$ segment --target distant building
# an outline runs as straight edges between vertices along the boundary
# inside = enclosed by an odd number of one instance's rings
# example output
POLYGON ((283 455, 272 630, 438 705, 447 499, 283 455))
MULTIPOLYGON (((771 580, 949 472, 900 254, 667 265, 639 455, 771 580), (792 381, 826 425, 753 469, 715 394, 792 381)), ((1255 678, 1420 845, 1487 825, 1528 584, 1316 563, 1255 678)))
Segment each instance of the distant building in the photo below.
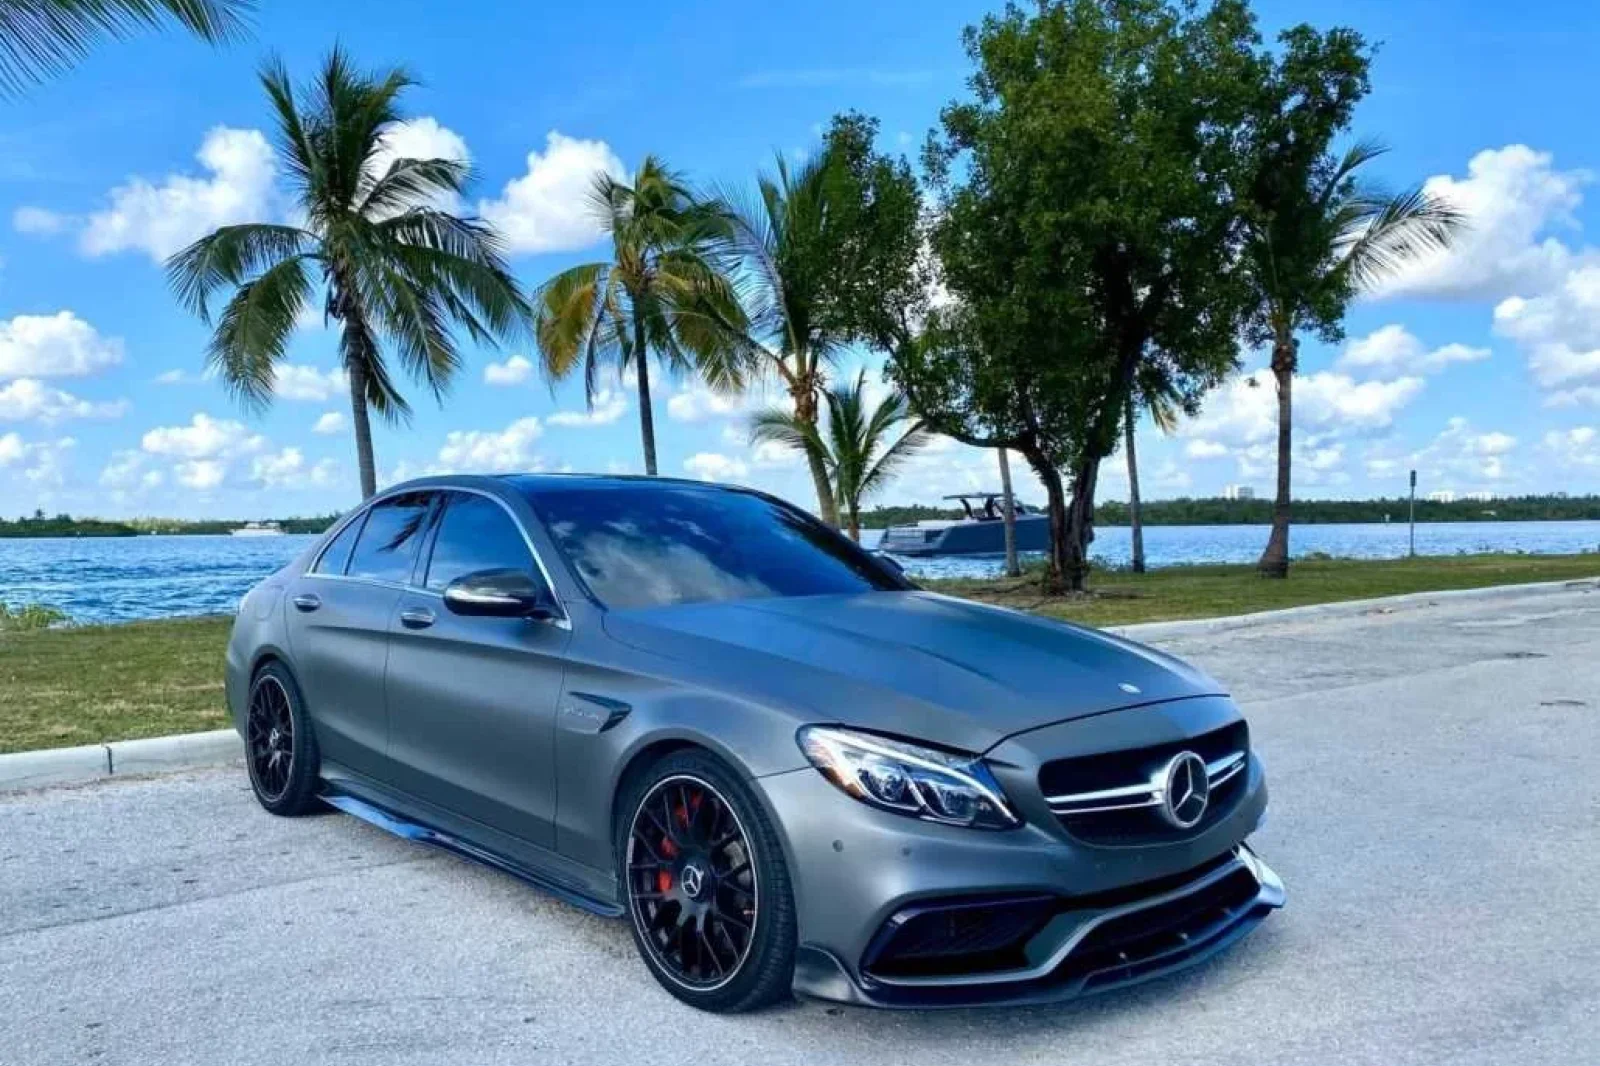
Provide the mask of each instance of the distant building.
POLYGON ((1230 484, 1225 486, 1222 492, 1222 498, 1229 500, 1251 500, 1255 498, 1255 491, 1252 486, 1235 484, 1230 484))
POLYGON ((1477 491, 1464 494, 1463 499, 1469 501, 1486 503, 1495 500, 1496 496, 1493 492, 1487 491, 1477 491))
POLYGON ((1426 499, 1431 502, 1444 503, 1452 503, 1456 501, 1457 497, 1456 493, 1452 490, 1437 490, 1427 494, 1426 499))

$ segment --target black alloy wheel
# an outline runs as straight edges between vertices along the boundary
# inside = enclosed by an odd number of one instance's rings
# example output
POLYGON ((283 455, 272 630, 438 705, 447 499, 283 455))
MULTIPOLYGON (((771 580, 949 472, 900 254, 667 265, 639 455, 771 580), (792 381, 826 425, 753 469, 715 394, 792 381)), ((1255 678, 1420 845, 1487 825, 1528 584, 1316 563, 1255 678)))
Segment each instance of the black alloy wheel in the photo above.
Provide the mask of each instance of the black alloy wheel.
POLYGON ((622 872, 635 938, 652 972, 670 992, 694 1006, 717 1011, 747 1010, 789 994, 795 941, 793 908, 787 874, 771 828, 736 778, 704 754, 687 752, 673 755, 657 767, 635 799, 621 852, 622 872))
POLYGON ((246 716, 246 765, 254 794, 263 807, 276 815, 300 815, 316 808, 319 762, 318 747, 293 677, 281 663, 271 662, 260 668, 251 686, 246 716))

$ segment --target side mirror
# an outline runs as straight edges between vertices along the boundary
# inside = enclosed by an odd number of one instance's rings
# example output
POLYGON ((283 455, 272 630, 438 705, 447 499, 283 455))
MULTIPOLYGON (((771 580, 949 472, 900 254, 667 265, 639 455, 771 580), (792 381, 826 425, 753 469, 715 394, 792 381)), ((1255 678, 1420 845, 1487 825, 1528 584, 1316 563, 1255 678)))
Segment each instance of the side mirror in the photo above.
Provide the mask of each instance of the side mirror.
POLYGON ((492 569, 467 574, 450 583, 443 592, 444 605, 452 612, 463 616, 549 618, 556 614, 553 598, 543 584, 527 572, 511 569, 492 569))
POLYGON ((872 551, 872 555, 877 562, 883 565, 897 575, 903 577, 905 576, 904 567, 898 560, 888 553, 880 551, 872 551))

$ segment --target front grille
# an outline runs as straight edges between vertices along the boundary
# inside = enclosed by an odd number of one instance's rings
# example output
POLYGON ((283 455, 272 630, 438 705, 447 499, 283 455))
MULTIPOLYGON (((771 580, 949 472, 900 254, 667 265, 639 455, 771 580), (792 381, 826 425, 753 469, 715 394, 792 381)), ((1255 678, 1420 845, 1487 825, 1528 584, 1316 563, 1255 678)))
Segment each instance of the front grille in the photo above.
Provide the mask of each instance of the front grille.
POLYGON ((1062 827, 1074 837, 1087 843, 1106 846, 1129 846, 1178 841, 1205 831, 1232 811, 1245 788, 1249 747, 1248 727, 1243 720, 1187 740, 1052 761, 1041 767, 1038 780, 1062 827), (1185 829, 1173 826, 1163 818, 1155 787, 1162 771, 1174 757, 1185 751, 1193 752, 1209 765, 1212 784, 1205 812, 1198 823, 1185 829))

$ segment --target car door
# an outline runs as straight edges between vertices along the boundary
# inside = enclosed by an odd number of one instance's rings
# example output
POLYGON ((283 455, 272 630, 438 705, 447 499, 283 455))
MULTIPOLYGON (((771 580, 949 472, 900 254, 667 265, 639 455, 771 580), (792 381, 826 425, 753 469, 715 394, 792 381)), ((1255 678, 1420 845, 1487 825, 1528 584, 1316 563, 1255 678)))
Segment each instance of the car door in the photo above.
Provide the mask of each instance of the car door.
POLYGON ((441 593, 452 580, 478 570, 516 568, 547 584, 520 523, 496 497, 475 492, 451 491, 444 498, 419 587, 402 594, 391 628, 391 649, 386 688, 394 769, 407 793, 541 847, 553 847, 556 795, 554 765, 555 714, 564 674, 564 656, 571 630, 564 618, 540 620, 455 615, 446 608, 441 593))
POLYGON ((350 520, 290 588, 287 618, 293 670, 315 725, 321 756, 327 762, 380 780, 387 776, 388 719, 384 695, 390 624, 403 589, 416 564, 434 493, 412 492, 385 498, 350 520))

